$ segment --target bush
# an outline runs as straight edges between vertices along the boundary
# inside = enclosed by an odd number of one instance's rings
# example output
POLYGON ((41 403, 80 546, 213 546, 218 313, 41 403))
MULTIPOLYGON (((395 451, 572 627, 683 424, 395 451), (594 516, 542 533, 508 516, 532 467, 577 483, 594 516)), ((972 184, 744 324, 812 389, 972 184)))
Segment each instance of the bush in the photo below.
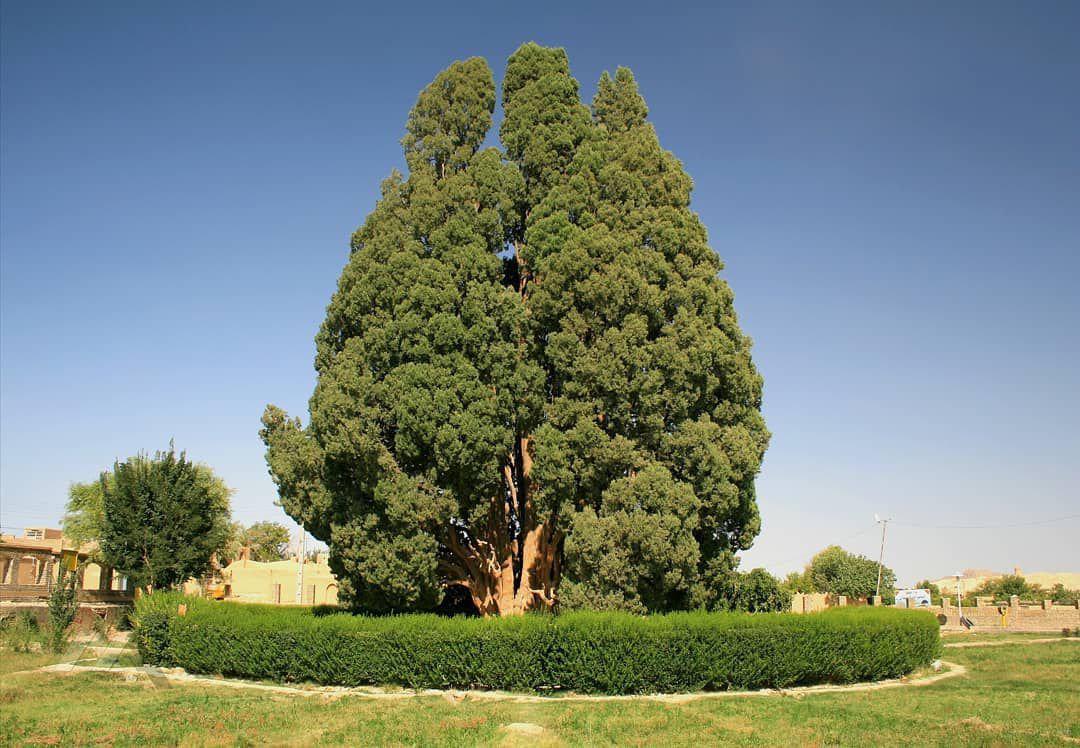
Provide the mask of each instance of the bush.
POLYGON ((168 649, 170 622, 175 617, 180 604, 191 605, 191 599, 177 592, 159 592, 149 595, 144 595, 137 600, 134 607, 127 617, 132 627, 136 647, 144 662, 165 667, 175 666, 168 649))
POLYGON ((42 638, 38 621, 32 611, 23 609, 17 611, 13 617, 0 622, 0 642, 12 651, 24 653, 33 651, 35 647, 42 645, 42 638))
POLYGON ((139 601, 134 618, 138 648, 147 663, 182 667, 190 672, 347 686, 398 684, 413 688, 473 688, 519 690, 570 690, 588 693, 642 693, 782 687, 828 682, 838 683, 896 677, 933 661, 939 650, 938 624, 928 612, 884 609, 837 609, 818 614, 679 613, 641 617, 620 613, 579 612, 556 616, 531 615, 501 619, 443 618, 432 615, 364 617, 343 613, 315 616, 311 609, 220 603, 157 593, 139 601), (176 615, 179 603, 188 605, 185 616, 176 615))
MULTIPOLYGON (((830 546, 814 556, 807 568, 808 574, 815 591, 844 595, 851 598, 868 598, 876 593, 879 565, 877 561, 848 552, 837 546, 830 546)), ((895 601, 895 587, 896 577, 894 571, 888 567, 881 567, 881 592, 883 604, 890 605, 895 601)))
POLYGON ((792 592, 782 586, 781 582, 762 568, 756 568, 746 573, 735 572, 723 601, 732 610, 754 613, 767 612, 787 612, 791 609, 792 592))
POLYGON ((54 653, 59 653, 63 651, 68 641, 68 630, 75 619, 78 611, 77 595, 78 571, 67 569, 61 564, 56 582, 50 594, 48 605, 49 646, 54 653))

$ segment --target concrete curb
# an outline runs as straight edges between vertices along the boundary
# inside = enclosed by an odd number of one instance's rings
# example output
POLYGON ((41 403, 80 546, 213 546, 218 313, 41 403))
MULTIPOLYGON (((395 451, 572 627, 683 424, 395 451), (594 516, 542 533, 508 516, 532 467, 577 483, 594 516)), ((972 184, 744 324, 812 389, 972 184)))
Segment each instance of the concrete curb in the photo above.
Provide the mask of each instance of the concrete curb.
POLYGON ((466 700, 530 703, 630 701, 639 700, 678 703, 720 698, 785 697, 800 698, 812 694, 858 692, 910 686, 923 686, 966 674, 968 669, 958 664, 943 662, 946 670, 913 678, 901 678, 875 682, 840 685, 822 685, 750 691, 725 691, 678 694, 614 695, 555 694, 548 696, 495 691, 465 690, 391 690, 373 687, 335 687, 313 686, 309 688, 256 683, 247 681, 194 675, 179 669, 163 669, 145 666, 112 668, 64 663, 42 667, 33 672, 71 673, 78 672, 101 672, 122 675, 126 680, 159 679, 171 682, 222 687, 310 697, 332 700, 347 696, 376 699, 402 699, 439 696, 454 702, 466 700))

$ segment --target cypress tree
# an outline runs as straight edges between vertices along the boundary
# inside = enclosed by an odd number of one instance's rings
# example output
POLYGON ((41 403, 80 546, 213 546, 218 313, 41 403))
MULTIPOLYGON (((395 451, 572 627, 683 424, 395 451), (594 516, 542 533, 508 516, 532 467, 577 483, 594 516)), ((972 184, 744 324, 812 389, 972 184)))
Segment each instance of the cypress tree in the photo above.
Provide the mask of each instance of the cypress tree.
POLYGON ((735 552, 750 545, 760 528, 753 485, 769 437, 760 414, 762 381, 750 359, 750 342, 737 326, 731 290, 718 274, 722 267, 690 205, 691 181, 676 158, 661 148, 632 75, 625 67, 601 79, 591 111, 583 105, 564 52, 527 43, 510 58, 503 83, 502 152, 479 147, 491 124, 495 95, 490 70, 480 58, 453 64, 418 96, 403 141, 409 175, 392 174, 374 211, 353 238, 351 255, 317 338, 317 381, 307 428, 270 405, 261 433, 286 511, 329 546, 342 597, 357 607, 400 610, 432 608, 449 586, 465 588, 481 614, 503 614, 556 605, 649 611, 711 605, 735 566, 735 552))

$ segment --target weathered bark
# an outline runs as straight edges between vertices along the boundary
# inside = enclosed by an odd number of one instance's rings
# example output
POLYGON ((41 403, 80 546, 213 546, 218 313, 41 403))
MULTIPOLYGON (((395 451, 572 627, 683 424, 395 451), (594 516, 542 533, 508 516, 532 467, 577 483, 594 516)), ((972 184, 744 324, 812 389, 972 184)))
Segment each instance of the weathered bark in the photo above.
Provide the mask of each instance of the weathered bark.
MULTIPOLYGON (((521 435, 504 465, 504 496, 493 498, 486 528, 453 528, 445 543, 446 557, 440 562, 446 586, 459 586, 469 591, 475 606, 482 615, 517 615, 536 608, 550 608, 555 604, 561 564, 561 548, 563 533, 557 529, 556 517, 539 518, 532 497, 532 472, 531 435, 521 435), (517 537, 510 537, 511 519, 516 519, 517 537)), ((522 242, 515 241, 515 257, 518 268, 518 293, 525 299, 532 279, 522 253, 522 242)), ((519 343, 520 355, 524 355, 527 342, 523 335, 519 343)))
POLYGON ((484 616, 519 615, 536 608, 551 608, 555 603, 560 568, 562 532, 556 530, 555 516, 540 522, 528 493, 532 461, 527 438, 504 467, 506 496, 493 498, 486 528, 452 528, 444 544, 445 553, 439 564, 447 586, 460 586, 468 591, 477 610, 484 616), (510 537, 511 515, 515 510, 519 528, 518 538, 510 537))

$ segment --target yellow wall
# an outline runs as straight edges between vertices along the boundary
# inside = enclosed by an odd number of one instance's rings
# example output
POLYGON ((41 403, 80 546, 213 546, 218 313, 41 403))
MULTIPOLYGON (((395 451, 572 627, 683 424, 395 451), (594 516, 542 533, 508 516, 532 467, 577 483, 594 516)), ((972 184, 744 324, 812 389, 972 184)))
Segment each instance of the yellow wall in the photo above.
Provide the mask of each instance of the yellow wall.
POLYGON ((221 572, 224 583, 229 586, 229 599, 248 602, 316 605, 337 603, 337 583, 323 557, 317 562, 305 562, 303 566, 303 600, 297 601, 296 594, 298 565, 295 559, 272 562, 259 562, 247 560, 234 561, 221 572))

